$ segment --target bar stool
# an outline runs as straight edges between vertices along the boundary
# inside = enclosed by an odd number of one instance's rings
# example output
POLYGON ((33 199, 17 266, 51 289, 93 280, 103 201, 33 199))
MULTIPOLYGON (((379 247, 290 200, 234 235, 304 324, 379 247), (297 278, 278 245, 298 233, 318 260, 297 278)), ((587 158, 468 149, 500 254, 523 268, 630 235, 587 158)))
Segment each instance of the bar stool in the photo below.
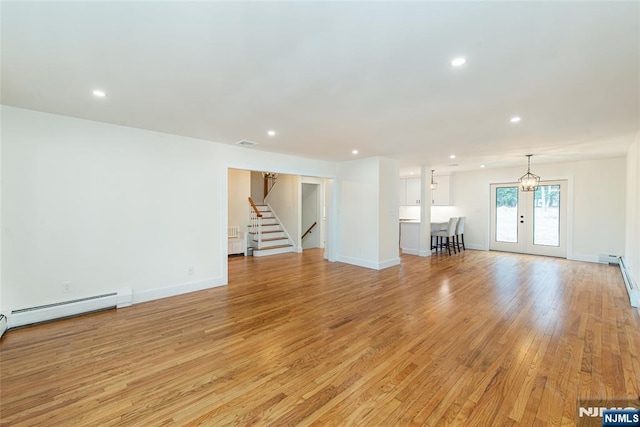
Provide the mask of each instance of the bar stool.
POLYGON ((442 249, 446 246, 448 250, 449 255, 451 255, 451 247, 453 247, 455 254, 456 252, 455 236, 456 230, 456 226, 458 221, 458 217, 450 217, 447 228, 448 229, 439 231, 432 235, 436 237, 436 245, 442 249), (439 245, 437 241, 440 238, 446 238, 446 243, 439 243, 439 245))
POLYGON ((464 217, 459 217, 456 228, 455 236, 457 248, 458 248, 458 252, 460 252, 460 242, 462 242, 462 249, 466 251, 465 245, 464 242, 464 229, 465 225, 466 217, 462 216, 464 217))

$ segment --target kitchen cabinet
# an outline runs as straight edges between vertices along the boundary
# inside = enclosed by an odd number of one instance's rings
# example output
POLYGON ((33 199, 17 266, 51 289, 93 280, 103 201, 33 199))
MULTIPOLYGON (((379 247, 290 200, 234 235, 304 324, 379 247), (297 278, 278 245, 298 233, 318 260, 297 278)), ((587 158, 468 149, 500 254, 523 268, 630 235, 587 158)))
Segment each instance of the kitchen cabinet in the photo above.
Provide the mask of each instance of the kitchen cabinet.
POLYGON ((420 200, 421 178, 401 178, 399 188, 399 200, 401 206, 420 206, 420 200))
POLYGON ((449 206, 453 205, 453 201, 451 193, 452 184, 452 179, 451 175, 442 175, 438 176, 434 176, 434 180, 438 185, 437 190, 431 190, 432 198, 432 206, 449 206))
POLYGON ((400 246, 403 254, 419 255, 420 241, 420 221, 405 221, 400 223, 400 246))

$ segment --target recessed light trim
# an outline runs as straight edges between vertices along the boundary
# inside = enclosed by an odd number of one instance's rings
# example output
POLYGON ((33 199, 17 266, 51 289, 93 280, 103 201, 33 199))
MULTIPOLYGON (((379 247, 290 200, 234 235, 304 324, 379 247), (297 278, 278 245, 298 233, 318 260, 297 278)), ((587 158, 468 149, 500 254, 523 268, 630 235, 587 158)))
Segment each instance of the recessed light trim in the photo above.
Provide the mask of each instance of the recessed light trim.
POLYGON ((97 89, 95 90, 93 90, 92 93, 93 95, 99 98, 103 98, 107 95, 105 91, 97 89))
POLYGON ((517 116, 513 116, 515 117, 511 117, 510 122, 513 123, 519 123, 521 121, 521 117, 517 116))
POLYGON ((460 67, 466 63, 466 58, 462 57, 456 57, 450 61, 450 65, 453 67, 460 67))
POLYGON ((274 130, 268 130, 267 133, 268 136, 273 137, 277 134, 276 133, 274 130))
POLYGON ((448 157, 451 159, 455 159, 456 157, 457 156, 453 154, 448 157))
POLYGON ((353 149, 352 152, 353 155, 355 155, 359 153, 359 151, 357 149, 353 149))

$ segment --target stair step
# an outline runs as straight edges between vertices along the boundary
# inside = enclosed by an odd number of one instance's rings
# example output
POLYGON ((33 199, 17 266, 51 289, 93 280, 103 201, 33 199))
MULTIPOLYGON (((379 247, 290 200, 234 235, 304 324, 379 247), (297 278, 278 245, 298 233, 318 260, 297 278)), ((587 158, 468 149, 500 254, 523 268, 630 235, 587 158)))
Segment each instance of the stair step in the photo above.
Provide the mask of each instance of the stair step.
MULTIPOLYGON (((285 237, 286 238, 279 238, 265 239, 263 238, 261 244, 262 248, 270 248, 279 246, 288 245, 289 243, 289 239, 285 237)), ((257 246, 258 242, 257 240, 253 240, 252 244, 257 246)))
MULTIPOLYGON (((263 240, 268 239, 283 238, 287 238, 286 234, 282 231, 275 230, 273 231, 263 231, 263 240)), ((249 233, 250 236, 253 241, 257 240, 257 233, 249 233)))
POLYGON ((293 247, 293 245, 289 244, 282 244, 284 245, 279 245, 265 248, 257 249, 259 248, 254 248, 254 252, 257 251, 262 251, 270 249, 284 248, 289 247, 293 247))
POLYGON ((272 231, 282 231, 279 224, 271 224, 267 225, 263 225, 262 228, 262 232, 264 233, 272 231))
MULTIPOLYGON (((283 240, 288 240, 288 238, 284 237, 273 237, 271 238, 264 238, 263 237, 262 242, 274 241, 283 240)), ((258 242, 258 240, 254 239, 253 240, 254 242, 258 242)))
POLYGON ((260 249, 253 248, 253 256, 258 257, 262 256, 266 256, 280 254, 293 252, 293 245, 277 245, 279 246, 268 247, 260 249))

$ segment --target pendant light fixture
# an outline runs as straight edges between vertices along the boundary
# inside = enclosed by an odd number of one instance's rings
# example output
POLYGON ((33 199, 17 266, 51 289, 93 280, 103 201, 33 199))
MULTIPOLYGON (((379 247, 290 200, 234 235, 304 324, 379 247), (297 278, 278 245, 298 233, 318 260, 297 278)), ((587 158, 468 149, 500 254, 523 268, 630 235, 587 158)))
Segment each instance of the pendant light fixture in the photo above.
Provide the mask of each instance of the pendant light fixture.
POLYGON ((525 155, 528 159, 528 166, 527 173, 520 178, 518 180, 521 191, 525 192, 532 191, 536 191, 539 185, 540 177, 534 174, 530 173, 530 159, 532 156, 532 154, 525 155))
POLYGON ((436 190, 438 185, 437 182, 434 182, 434 178, 433 173, 434 175, 434 170, 431 170, 431 178, 430 189, 432 190, 436 190))

